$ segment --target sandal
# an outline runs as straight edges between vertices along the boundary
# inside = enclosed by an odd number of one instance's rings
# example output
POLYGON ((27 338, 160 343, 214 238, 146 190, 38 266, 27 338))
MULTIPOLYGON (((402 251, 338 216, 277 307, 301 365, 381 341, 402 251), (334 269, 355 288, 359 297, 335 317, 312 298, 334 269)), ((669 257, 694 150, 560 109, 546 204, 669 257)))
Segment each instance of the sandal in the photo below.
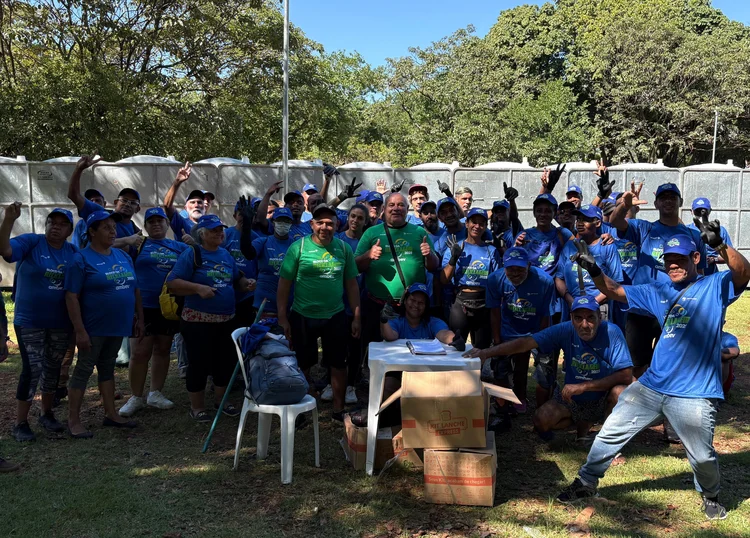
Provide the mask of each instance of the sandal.
POLYGON ((190 410, 189 415, 194 421, 201 423, 210 423, 213 419, 207 411, 203 410, 196 413, 192 410, 190 410))

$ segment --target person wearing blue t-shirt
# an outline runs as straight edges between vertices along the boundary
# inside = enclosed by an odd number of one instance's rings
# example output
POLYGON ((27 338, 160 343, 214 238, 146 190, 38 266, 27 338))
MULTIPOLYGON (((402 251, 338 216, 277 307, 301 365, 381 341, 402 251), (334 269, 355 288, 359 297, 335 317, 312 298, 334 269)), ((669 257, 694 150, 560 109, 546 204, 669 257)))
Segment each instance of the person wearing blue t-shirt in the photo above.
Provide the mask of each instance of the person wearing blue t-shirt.
POLYGON ((451 284, 456 291, 454 301, 450 311, 449 324, 452 331, 465 335, 470 334, 473 344, 479 347, 488 347, 492 339, 489 310, 485 308, 487 280, 490 274, 497 270, 501 264, 500 256, 494 246, 485 244, 483 237, 487 229, 488 217, 487 212, 480 208, 473 208, 467 213, 465 225, 468 231, 467 239, 460 241, 451 236, 446 243, 447 247, 442 259, 442 268, 441 281, 444 285, 451 284))
MULTIPOLYGON (((701 256, 697 268, 702 273, 706 267, 706 253, 705 246, 697 230, 692 230, 681 222, 680 213, 682 198, 679 188, 674 183, 666 183, 659 186, 655 194, 654 206, 659 212, 659 219, 654 222, 637 219, 627 219, 626 215, 634 207, 641 206, 647 202, 639 199, 635 188, 631 185, 631 191, 623 193, 610 217, 610 225, 617 229, 619 237, 632 241, 639 248, 638 267, 633 278, 633 285, 649 284, 655 281, 669 284, 670 278, 666 271, 663 260, 665 245, 674 235, 683 234, 691 237, 697 246, 701 256)), ((637 378, 649 367, 653 353, 653 342, 662 333, 659 321, 652 316, 630 310, 627 317, 625 334, 634 364, 634 374, 637 378)))
MULTIPOLYGON (((727 263, 711 246, 706 246, 706 267, 704 270, 704 275, 709 275, 719 271, 717 265, 727 263)), ((692 204, 692 212, 694 217, 701 218, 705 213, 705 217, 709 217, 712 211, 710 200, 704 197, 700 197, 695 199, 692 204)), ((731 247, 733 246, 731 239, 725 227, 720 226, 720 234, 722 239, 725 244, 731 247)), ((693 222, 687 226, 695 231, 699 230, 693 222)))
MULTIPOLYGON (((527 251, 519 247, 511 247, 506 250, 503 259, 503 267, 490 275, 488 280, 486 306, 491 310, 491 324, 493 335, 493 341, 497 344, 529 335, 549 326, 552 304, 556 296, 555 286, 552 278, 539 268, 531 265, 527 251)), ((521 404, 516 409, 523 412, 526 408, 529 352, 493 359, 492 367, 497 383, 503 386, 509 386, 508 377, 512 375, 512 387, 521 404)), ((555 353, 537 357, 537 400, 538 406, 548 399, 556 373, 556 365, 557 351, 555 353)))
POLYGON ((192 189, 186 198, 184 206, 187 216, 183 216, 174 206, 174 201, 181 186, 184 183, 190 178, 192 171, 192 166, 190 162, 186 162, 184 166, 179 169, 172 184, 166 194, 163 202, 163 206, 176 240, 191 245, 195 244, 195 240, 192 236, 192 231, 199 218, 206 214, 205 200, 204 191, 199 189, 192 189))
POLYGON ((255 281, 245 277, 239 269, 232 255, 223 247, 226 227, 217 215, 204 215, 197 222, 193 236, 200 248, 187 250, 181 254, 167 278, 167 284, 170 291, 176 295, 185 297, 180 323, 180 331, 184 338, 188 357, 186 384, 190 400, 190 417, 200 423, 210 422, 212 418, 206 410, 205 401, 205 388, 208 376, 212 374, 214 385, 215 410, 230 416, 239 416, 239 410, 228 401, 221 410, 220 405, 236 364, 236 354, 231 334, 235 327, 233 319, 235 314, 235 288, 241 291, 252 291, 255 287, 255 281))
MULTIPOLYGON (((580 208, 583 202, 583 195, 581 187, 577 185, 571 185, 567 188, 566 195, 566 202, 572 203, 576 209, 580 208)), ((562 203, 559 205, 562 207, 562 203)))
MULTIPOLYGON (((86 230, 87 228, 85 219, 81 218, 76 224, 74 228, 73 234, 71 237, 71 242, 79 249, 84 248, 87 242, 86 230)), ((106 210, 106 201, 102 193, 95 189, 87 189, 84 193, 84 198, 89 201, 100 206, 106 210)))
POLYGON ((436 339, 445 344, 453 345, 457 337, 444 321, 429 315, 429 293, 425 284, 417 283, 408 287, 404 302, 404 312, 402 316, 395 315, 393 308, 387 305, 384 309, 380 319, 382 336, 385 341, 394 341, 400 339, 436 339))
POLYGON ((142 338, 145 329, 140 292, 131 258, 123 251, 113 247, 116 234, 116 222, 120 217, 119 213, 109 214, 105 211, 97 211, 87 217, 89 245, 78 254, 65 276, 64 286, 68 313, 74 329, 76 344, 79 350, 77 362, 69 384, 69 401, 70 405, 68 427, 70 435, 74 438, 89 438, 93 436, 80 422, 80 409, 89 378, 96 366, 100 393, 105 413, 103 425, 120 428, 134 428, 137 423, 121 418, 114 408, 115 387, 114 378, 115 361, 123 339, 132 336, 137 339, 142 338))
MULTIPOLYGON (((302 222, 301 217, 305 209, 305 202, 302 194, 298 191, 292 191, 285 194, 283 199, 285 204, 284 208, 290 211, 292 221, 287 233, 290 239, 295 240, 312 233, 310 222, 302 222)), ((267 230, 267 235, 271 236, 275 234, 275 226, 273 222, 267 218, 270 197, 281 189, 281 182, 277 182, 270 187, 265 194, 259 205, 256 216, 256 221, 260 229, 267 230)), ((312 195, 319 197, 322 204, 322 197, 319 195, 312 195)))
MULTIPOLYGON (((420 217, 420 224, 425 230, 436 247, 446 233, 446 229, 440 226, 437 214, 437 205, 435 201, 427 200, 420 205, 419 215, 420 217)), ((449 317, 443 309, 442 304, 443 287, 439 276, 443 269, 440 267, 433 271, 426 271, 426 284, 431 292, 430 311, 430 315, 439 317, 445 321, 449 317)), ((442 261, 442 255, 438 254, 439 257, 442 261)))
POLYGON ((129 379, 132 396, 119 410, 120 416, 130 417, 147 406, 165 410, 173 408, 175 404, 162 394, 169 367, 171 345, 174 337, 179 331, 179 321, 168 320, 162 315, 159 299, 166 277, 173 268, 181 254, 191 248, 184 243, 166 238, 170 223, 163 208, 158 207, 147 210, 145 214, 144 227, 148 236, 140 248, 132 255, 140 289, 144 319, 144 333, 142 339, 135 339, 131 342, 132 354, 129 364, 129 379), (150 362, 151 366, 150 392, 144 399, 144 390, 150 362))
MULTIPOLYGON (((461 220, 461 215, 459 205, 453 197, 446 197, 439 200, 436 207, 438 219, 443 224, 445 232, 439 237, 438 242, 434 244, 436 254, 441 262, 447 249, 447 239, 454 236, 456 241, 464 241, 468 234, 467 228, 461 220)), ((454 299, 454 287, 450 282, 446 284, 442 284, 442 290, 440 300, 442 303, 442 319, 447 320, 450 318, 450 312, 454 299)))
MULTIPOLYGON (((490 228, 494 245, 502 255, 505 250, 514 246, 516 236, 522 232, 524 228, 518 217, 518 212, 515 201, 515 197, 510 200, 507 199, 508 194, 506 190, 506 199, 493 202, 492 213, 490 220, 490 228)), ((518 191, 514 189, 516 195, 518 191)))
POLYGON ((428 189, 426 186, 419 184, 414 184, 408 188, 408 195, 409 203, 413 211, 407 215, 407 222, 420 226, 422 226, 421 209, 422 205, 429 200, 429 194, 428 189))
POLYGON ((721 337, 722 380, 722 387, 724 395, 724 399, 728 398, 731 387, 735 379, 733 364, 734 359, 739 357, 740 351, 738 340, 736 336, 727 332, 722 332, 721 337))
POLYGON ((627 304, 631 310, 651 315, 662 324, 662 331, 655 349, 651 365, 641 377, 623 392, 619 402, 599 433, 575 482, 557 498, 564 502, 596 495, 597 482, 603 476, 616 454, 639 431, 664 418, 668 419, 684 446, 693 471, 696 489, 703 495, 703 510, 709 519, 724 519, 727 512, 718 501, 720 475, 713 439, 718 400, 723 400, 721 350, 721 335, 727 306, 742 293, 750 280, 750 262, 721 240, 719 221, 708 222, 705 215, 699 225, 704 242, 718 251, 727 262, 729 270, 704 277, 697 272, 702 253, 689 234, 676 234, 664 244, 663 262, 670 282, 658 281, 643 285, 621 286, 605 276, 590 254, 579 253, 576 260, 591 273, 599 290, 610 298, 627 304))
MULTIPOLYGON (((62 362, 70 344, 73 332, 67 312, 63 283, 67 272, 73 263, 77 252, 76 247, 66 241, 73 231, 73 215, 69 210, 54 208, 46 218, 44 234, 23 234, 10 239, 12 227, 21 214, 21 204, 13 203, 6 208, 0 231, 0 253, 7 263, 16 263, 15 280, 15 307, 14 326, 22 361, 22 369, 16 392, 17 412, 12 434, 17 441, 34 441, 35 435, 28 424, 28 415, 36 392, 41 380, 41 401, 42 413, 37 422, 48 431, 58 433, 64 431, 64 426, 54 418, 53 404, 62 362)), ((0 336, 5 339, 4 331, 0 328, 0 336)))
POLYGON ((529 252, 529 257, 533 266, 541 267, 549 276, 554 276, 559 258, 565 245, 573 235, 570 231, 564 228, 555 227, 552 223, 557 210, 557 201, 549 194, 540 194, 533 202, 533 212, 537 225, 522 232, 516 237, 515 245, 525 249, 529 252))

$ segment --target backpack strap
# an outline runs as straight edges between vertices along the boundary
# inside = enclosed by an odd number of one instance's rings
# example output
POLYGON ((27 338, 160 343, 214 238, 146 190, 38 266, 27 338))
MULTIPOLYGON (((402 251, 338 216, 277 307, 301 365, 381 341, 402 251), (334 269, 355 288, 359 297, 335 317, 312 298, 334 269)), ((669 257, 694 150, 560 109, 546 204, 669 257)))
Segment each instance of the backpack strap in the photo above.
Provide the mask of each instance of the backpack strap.
POLYGON ((199 245, 191 245, 193 252, 193 272, 201 267, 203 263, 202 256, 199 245))

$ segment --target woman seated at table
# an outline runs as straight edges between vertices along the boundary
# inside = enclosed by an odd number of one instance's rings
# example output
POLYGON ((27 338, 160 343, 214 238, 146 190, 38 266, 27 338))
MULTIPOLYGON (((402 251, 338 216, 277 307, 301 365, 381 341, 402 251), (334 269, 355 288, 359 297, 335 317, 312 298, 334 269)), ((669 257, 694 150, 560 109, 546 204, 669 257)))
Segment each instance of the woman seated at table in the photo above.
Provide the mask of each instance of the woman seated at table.
POLYGON ((453 345, 455 336, 446 323, 439 318, 430 316, 429 309, 430 299, 426 285, 421 283, 415 283, 408 287, 404 300, 404 315, 399 316, 390 305, 386 305, 381 313, 381 333, 385 341, 392 341, 400 339, 432 339, 437 338, 441 343, 453 345))

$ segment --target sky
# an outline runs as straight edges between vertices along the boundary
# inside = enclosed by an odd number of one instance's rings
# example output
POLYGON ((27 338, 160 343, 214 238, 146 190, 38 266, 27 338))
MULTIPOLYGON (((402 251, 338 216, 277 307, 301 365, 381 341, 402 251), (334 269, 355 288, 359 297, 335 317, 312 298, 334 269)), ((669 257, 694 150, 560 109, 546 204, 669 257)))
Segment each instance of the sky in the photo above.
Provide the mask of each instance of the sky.
MULTIPOLYGON (((413 46, 424 47, 470 24, 474 25, 477 35, 484 36, 495 22, 501 11, 523 4, 544 2, 530 0, 523 2, 508 0, 290 0, 290 20, 310 38, 322 44, 328 52, 338 50, 357 51, 373 66, 384 65, 387 58, 397 58, 408 54, 408 48, 413 46)), ((714 0, 713 5, 731 19, 750 25, 750 0, 714 0)))

